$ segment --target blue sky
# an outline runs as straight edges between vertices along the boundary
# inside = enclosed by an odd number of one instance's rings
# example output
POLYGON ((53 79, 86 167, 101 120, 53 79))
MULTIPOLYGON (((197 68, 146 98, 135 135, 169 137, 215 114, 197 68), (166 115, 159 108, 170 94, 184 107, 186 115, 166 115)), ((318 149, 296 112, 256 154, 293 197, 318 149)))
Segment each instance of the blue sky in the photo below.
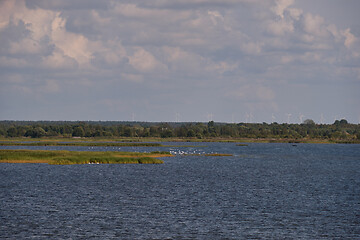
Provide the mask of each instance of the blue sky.
POLYGON ((288 122, 299 123, 306 119, 312 119, 318 123, 333 123, 335 119, 344 118, 353 123, 360 123, 360 0, 267 0, 158 0, 150 1, 126 0, 122 1, 68 0, 47 0, 11 1, 2 0, 0 4, 0 120, 106 120, 167 121, 270 122, 288 122))

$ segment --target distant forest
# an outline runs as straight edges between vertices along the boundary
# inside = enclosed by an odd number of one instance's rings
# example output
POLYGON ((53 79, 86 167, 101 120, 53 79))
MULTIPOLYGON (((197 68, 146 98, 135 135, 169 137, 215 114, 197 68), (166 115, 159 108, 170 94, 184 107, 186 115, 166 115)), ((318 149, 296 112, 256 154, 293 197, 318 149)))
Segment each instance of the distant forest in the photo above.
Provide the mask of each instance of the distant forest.
POLYGON ((310 139, 329 140, 347 142, 360 142, 360 124, 349 124, 345 119, 337 120, 332 124, 316 124, 312 119, 307 119, 302 124, 254 123, 218 123, 211 121, 207 123, 197 122, 171 123, 131 122, 107 121, 0 121, 0 137, 4 138, 21 137, 37 138, 46 137, 104 137, 108 138, 125 137, 133 137, 144 138, 148 137, 169 138, 195 138, 200 139, 223 138, 276 139, 310 139))

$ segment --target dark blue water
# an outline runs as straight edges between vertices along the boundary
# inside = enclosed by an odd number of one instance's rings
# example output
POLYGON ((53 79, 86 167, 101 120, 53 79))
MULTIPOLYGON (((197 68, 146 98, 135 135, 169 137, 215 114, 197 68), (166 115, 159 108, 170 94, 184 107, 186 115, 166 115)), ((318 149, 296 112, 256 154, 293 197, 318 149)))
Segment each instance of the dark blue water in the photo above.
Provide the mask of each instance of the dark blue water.
MULTIPOLYGON (((231 143, 200 143, 201 148, 181 147, 160 148, 178 153, 187 152, 208 152, 233 153, 234 157, 211 157, 178 155, 171 158, 164 158, 165 163, 160 165, 76 165, 55 166, 44 164, 0 164, 0 239, 8 239, 204 239, 360 239, 360 145, 329 145, 299 144, 295 147, 290 144, 251 144, 241 147, 231 143)), ((152 151, 158 149, 140 148, 130 148, 139 151, 152 151)), ((127 151, 128 147, 116 150, 127 151)))

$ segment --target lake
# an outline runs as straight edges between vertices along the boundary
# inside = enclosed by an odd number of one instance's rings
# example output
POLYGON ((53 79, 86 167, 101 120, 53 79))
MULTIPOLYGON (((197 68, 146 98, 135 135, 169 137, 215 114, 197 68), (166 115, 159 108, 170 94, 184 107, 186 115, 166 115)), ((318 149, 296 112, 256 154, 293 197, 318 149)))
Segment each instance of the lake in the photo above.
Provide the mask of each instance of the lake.
POLYGON ((306 144, 250 143, 245 146, 238 146, 234 143, 163 143, 170 145, 185 145, 168 147, 34 147, 1 147, 1 149, 29 149, 103 151, 171 151, 176 156, 163 159, 166 163, 158 165, 127 165, 123 164, 83 165, 15 164, 0 163, 0 239, 8 239, 207 239, 360 239, 360 145, 326 144, 306 144), (231 157, 186 156, 182 153, 232 153, 231 157))

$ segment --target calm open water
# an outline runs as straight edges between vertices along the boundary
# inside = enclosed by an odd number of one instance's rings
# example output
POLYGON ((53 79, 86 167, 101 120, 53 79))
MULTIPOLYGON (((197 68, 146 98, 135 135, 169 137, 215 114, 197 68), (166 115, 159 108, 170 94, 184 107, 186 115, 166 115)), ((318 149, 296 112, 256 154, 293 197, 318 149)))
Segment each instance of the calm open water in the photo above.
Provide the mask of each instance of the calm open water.
MULTIPOLYGON (((360 145, 296 144, 265 144, 253 143, 246 146, 237 146, 233 143, 192 143, 190 144, 208 147, 128 148, 61 147, 61 149, 80 150, 99 150, 140 151, 169 150, 178 154, 171 158, 164 158, 165 163, 160 165, 76 165, 55 166, 44 164, 0 164, 0 239, 182 239, 360 239, 360 145), (183 156, 182 152, 200 153, 204 152, 233 153, 232 157, 183 156)), ((27 147, 33 149, 59 149, 59 147, 27 147)))

